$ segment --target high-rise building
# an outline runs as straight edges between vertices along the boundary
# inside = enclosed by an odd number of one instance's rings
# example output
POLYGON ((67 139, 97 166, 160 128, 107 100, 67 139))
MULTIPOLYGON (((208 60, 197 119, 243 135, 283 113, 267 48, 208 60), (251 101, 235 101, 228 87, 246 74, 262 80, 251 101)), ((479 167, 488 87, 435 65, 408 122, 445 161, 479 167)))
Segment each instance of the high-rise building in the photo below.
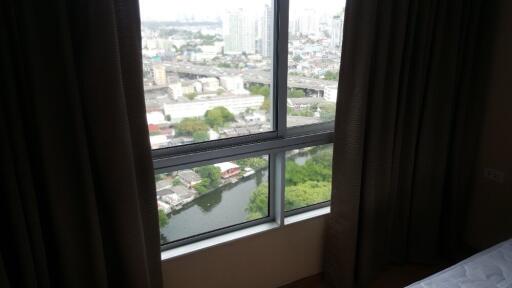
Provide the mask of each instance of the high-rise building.
POLYGON ((223 20, 223 25, 224 49, 224 53, 229 54, 240 54, 244 52, 248 54, 254 54, 256 49, 256 25, 254 19, 245 13, 243 9, 236 9, 238 10, 231 11, 226 14, 223 20))
POLYGON ((272 57, 272 46, 273 40, 272 42, 273 32, 273 12, 271 6, 265 5, 264 13, 263 18, 261 22, 261 41, 262 49, 261 53, 263 57, 268 57, 268 58, 272 57))
POLYGON ((343 35, 343 19, 341 16, 337 15, 333 16, 331 26, 331 46, 333 49, 337 49, 341 48, 342 41, 343 35))
POLYGON ((296 27, 294 28, 298 31, 297 32, 303 35, 315 35, 319 34, 320 30, 319 29, 319 24, 320 20, 318 16, 318 12, 314 9, 309 9, 309 8, 302 11, 301 11, 296 22, 296 27))
POLYGON ((157 85, 167 85, 167 78, 165 66, 164 66, 160 64, 153 64, 153 73, 154 81, 156 84, 157 85))

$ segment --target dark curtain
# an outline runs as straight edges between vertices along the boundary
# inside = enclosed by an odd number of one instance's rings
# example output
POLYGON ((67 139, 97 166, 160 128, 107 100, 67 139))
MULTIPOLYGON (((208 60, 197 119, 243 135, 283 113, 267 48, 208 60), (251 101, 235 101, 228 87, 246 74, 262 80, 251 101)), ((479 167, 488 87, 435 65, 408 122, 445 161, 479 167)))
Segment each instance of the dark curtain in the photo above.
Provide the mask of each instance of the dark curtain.
POLYGON ((429 1, 413 0, 388 1, 384 0, 347 0, 344 34, 334 148, 333 189, 330 219, 327 232, 324 269, 326 279, 336 287, 366 287, 385 265, 407 263, 435 263, 443 259, 452 259, 464 255, 462 241, 468 184, 478 132, 477 113, 480 101, 471 84, 477 81, 473 66, 479 32, 480 4, 478 0, 429 1))
POLYGON ((0 239, 0 287, 161 287, 161 276, 158 223, 153 173, 146 122, 142 82, 140 24, 137 0, 36 1, 26 0, 3 0, 0 5, 0 55, 2 71, 0 109, 0 220, 2 232, 0 239))

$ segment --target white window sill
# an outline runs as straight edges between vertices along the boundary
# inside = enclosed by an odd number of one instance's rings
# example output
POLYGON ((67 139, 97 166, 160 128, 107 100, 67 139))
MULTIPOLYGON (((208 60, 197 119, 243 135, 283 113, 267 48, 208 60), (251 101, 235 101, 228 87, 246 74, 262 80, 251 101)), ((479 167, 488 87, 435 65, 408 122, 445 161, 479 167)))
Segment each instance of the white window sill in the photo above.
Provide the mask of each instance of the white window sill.
MULTIPOLYGON (((188 244, 161 252, 161 260, 164 261, 168 260, 212 247, 213 247, 250 236, 258 234, 275 229, 277 229, 283 226, 275 222, 269 222, 228 233, 207 239, 188 244)), ((330 207, 324 207, 284 218, 284 225, 287 225, 319 217, 330 213, 330 207)))

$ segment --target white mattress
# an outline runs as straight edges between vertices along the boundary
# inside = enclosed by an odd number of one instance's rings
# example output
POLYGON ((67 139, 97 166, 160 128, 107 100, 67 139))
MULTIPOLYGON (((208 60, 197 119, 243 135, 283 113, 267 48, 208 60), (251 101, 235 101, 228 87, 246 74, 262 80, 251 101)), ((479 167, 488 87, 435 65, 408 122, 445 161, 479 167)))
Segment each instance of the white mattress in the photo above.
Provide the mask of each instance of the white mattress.
POLYGON ((512 238, 477 254, 455 265, 407 287, 410 288, 494 288, 512 288, 512 238))

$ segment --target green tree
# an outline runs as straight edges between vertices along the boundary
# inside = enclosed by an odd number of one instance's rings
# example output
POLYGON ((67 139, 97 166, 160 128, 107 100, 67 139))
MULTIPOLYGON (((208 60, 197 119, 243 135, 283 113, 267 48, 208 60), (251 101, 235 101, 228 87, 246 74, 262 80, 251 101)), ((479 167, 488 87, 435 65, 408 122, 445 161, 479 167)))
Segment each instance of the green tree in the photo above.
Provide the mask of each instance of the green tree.
POLYGON ((204 194, 211 190, 212 189, 211 187, 210 180, 207 178, 203 179, 199 182, 199 183, 194 186, 194 189, 200 194, 204 194))
POLYGON ((320 108, 320 117, 322 121, 331 121, 335 119, 335 116, 336 108, 335 104, 331 104, 327 105, 322 105, 320 108))
POLYGON ((330 182, 324 182, 309 181, 293 186, 287 186, 285 193, 285 210, 290 210, 314 204, 322 202, 329 200, 330 196, 331 186, 330 182))
POLYGON ((184 118, 182 121, 175 126, 176 134, 178 136, 193 136, 194 133, 199 132, 207 132, 208 130, 208 126, 202 119, 198 118, 184 118))
POLYGON ((159 227, 162 228, 166 226, 169 222, 169 220, 166 214, 163 209, 158 209, 159 219, 159 227))
POLYGON ((209 110, 205 112, 204 118, 206 123, 211 127, 214 128, 223 126, 224 124, 228 122, 233 122, 235 119, 235 117, 227 108, 220 106, 209 110))
POLYGON ((339 76, 339 72, 331 71, 327 71, 324 75, 324 79, 327 80, 338 80, 339 76))
POLYGON ((177 177, 178 178, 173 179, 172 184, 173 186, 177 186, 182 184, 181 180, 177 177))
POLYGON ((259 185, 257 189, 251 194, 250 200, 248 206, 246 210, 248 213, 247 219, 252 220, 268 216, 268 183, 264 183, 259 185))
POLYGON ((270 86, 268 85, 255 84, 251 84, 248 88, 252 96, 253 95, 261 95, 267 97, 270 95, 270 86))
POLYGON ((288 97, 293 98, 301 98, 305 97, 305 93, 302 89, 298 89, 292 88, 288 90, 288 97))
POLYGON ((204 194, 218 187, 220 183, 221 175, 219 168, 212 165, 207 165, 195 169, 197 173, 201 176, 202 180, 193 187, 199 194, 204 194))
POLYGON ((190 100, 193 100, 198 94, 196 92, 192 92, 190 93, 185 93, 184 96, 190 100))
POLYGON ((271 105, 269 98, 270 97, 266 97, 265 96, 264 101, 261 106, 261 109, 267 112, 271 111, 270 110, 270 103, 271 105))
POLYGON ((192 134, 192 138, 193 138, 195 142, 200 142, 209 140, 209 136, 207 131, 197 131, 192 134))
POLYGON ((246 158, 242 159, 236 161, 236 164, 239 165, 241 169, 243 169, 247 167, 257 170, 261 169, 267 166, 268 164, 267 160, 264 159, 260 157, 254 157, 250 158, 246 158))

